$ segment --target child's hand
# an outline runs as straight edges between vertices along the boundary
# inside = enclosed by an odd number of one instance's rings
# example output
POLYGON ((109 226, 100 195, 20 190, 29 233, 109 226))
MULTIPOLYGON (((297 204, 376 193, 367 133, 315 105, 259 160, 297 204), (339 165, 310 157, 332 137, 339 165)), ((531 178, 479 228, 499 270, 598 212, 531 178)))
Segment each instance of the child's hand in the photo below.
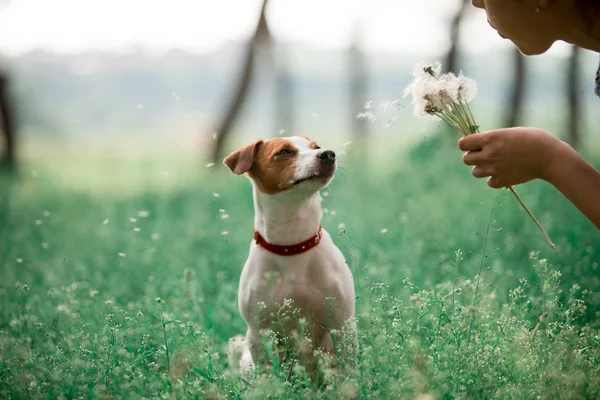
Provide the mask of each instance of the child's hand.
POLYGON ((560 160, 560 153, 567 151, 568 145, 543 130, 535 128, 524 128, 520 127, 494 130, 479 134, 474 134, 461 138, 459 142, 460 149, 468 152, 463 155, 464 164, 473 165, 472 174, 478 178, 489 177, 487 183, 491 188, 501 188, 526 182, 538 178, 550 180, 554 169, 561 167, 554 162, 560 160))

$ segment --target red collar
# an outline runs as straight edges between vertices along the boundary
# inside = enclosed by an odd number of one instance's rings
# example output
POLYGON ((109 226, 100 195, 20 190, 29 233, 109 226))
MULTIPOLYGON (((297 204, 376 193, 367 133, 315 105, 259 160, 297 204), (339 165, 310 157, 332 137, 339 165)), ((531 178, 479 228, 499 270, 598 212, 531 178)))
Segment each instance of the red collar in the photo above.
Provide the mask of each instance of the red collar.
POLYGON ((320 243, 322 236, 322 227, 319 226, 317 234, 303 242, 291 245, 276 245, 269 243, 262 237, 258 231, 254 230, 254 239, 256 243, 268 251, 275 254, 283 256, 289 256, 301 254, 315 247, 320 243))

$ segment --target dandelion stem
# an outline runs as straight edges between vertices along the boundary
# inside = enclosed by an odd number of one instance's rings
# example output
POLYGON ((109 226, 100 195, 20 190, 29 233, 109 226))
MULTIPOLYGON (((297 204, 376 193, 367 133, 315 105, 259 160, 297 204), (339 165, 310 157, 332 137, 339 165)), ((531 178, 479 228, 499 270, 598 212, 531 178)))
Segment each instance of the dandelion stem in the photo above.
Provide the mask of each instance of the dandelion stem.
POLYGON ((525 211, 536 225, 552 249, 556 249, 555 245, 552 241, 547 233, 542 226, 522 200, 515 190, 513 186, 506 187, 514 196, 525 211))

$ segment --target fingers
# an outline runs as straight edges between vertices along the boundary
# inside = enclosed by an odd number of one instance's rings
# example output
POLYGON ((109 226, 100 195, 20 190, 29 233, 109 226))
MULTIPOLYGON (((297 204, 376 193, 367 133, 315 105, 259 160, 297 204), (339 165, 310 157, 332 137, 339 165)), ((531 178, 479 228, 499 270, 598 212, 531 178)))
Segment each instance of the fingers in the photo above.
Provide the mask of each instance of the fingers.
POLYGON ((464 152, 463 159, 464 164, 473 166, 476 165, 481 164, 485 159, 483 155, 481 150, 476 150, 478 151, 470 151, 466 153, 465 154, 464 152))
POLYGON ((481 178, 488 177, 492 176, 492 171, 488 168, 476 165, 472 169, 472 175, 477 178, 481 178))
POLYGON ((487 181, 488 186, 495 189, 498 189, 509 186, 507 185, 502 183, 500 179, 496 176, 490 176, 487 181))
POLYGON ((482 150, 485 138, 485 134, 472 134, 464 137, 459 140, 459 148, 463 151, 471 151, 482 150))

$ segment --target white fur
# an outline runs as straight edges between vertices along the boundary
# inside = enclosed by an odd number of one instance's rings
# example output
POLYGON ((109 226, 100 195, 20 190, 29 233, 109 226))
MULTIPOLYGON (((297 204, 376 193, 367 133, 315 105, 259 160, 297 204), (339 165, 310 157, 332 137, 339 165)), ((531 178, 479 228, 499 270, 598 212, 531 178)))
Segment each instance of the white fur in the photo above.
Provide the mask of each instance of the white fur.
MULTIPOLYGON (((286 299, 291 299, 293 308, 299 307, 308 327, 314 332, 313 349, 322 349, 330 353, 335 353, 331 329, 339 331, 355 316, 355 294, 352 274, 341 252, 336 246, 327 232, 323 230, 322 238, 318 246, 302 254, 291 256, 279 256, 266 250, 252 241, 248 257, 241 275, 239 289, 239 310, 247 326, 246 338, 254 364, 264 355, 260 330, 273 328, 269 314, 277 311, 286 299), (334 298, 332 306, 328 304, 327 298, 334 298), (259 313, 264 319, 260 322, 259 313)), ((263 194, 253 182, 253 191, 255 214, 255 228, 269 243, 287 245, 305 241, 316 234, 322 217, 321 198, 319 192, 330 181, 317 180, 303 182, 291 189, 274 195, 263 194)), ((286 138, 299 149, 294 180, 316 175, 319 150, 308 148, 309 141, 299 137, 286 138)), ((300 350, 306 369, 312 371, 317 366, 312 350, 300 350)), ((288 337, 300 329, 296 321, 290 321, 277 334, 288 337)), ((240 362, 242 368, 248 368, 247 359, 240 362)))

